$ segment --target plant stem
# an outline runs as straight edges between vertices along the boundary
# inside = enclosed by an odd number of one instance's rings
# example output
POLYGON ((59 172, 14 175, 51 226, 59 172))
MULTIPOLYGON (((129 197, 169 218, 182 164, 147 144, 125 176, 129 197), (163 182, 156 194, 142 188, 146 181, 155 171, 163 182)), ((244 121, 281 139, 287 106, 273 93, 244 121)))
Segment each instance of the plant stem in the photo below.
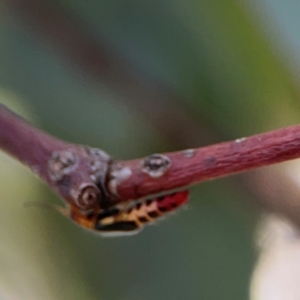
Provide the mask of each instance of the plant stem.
POLYGON ((131 170, 131 176, 117 185, 117 192, 120 199, 137 198, 150 194, 157 193, 166 190, 176 189, 188 185, 225 176, 236 173, 293 159, 300 157, 300 126, 297 125, 265 133, 231 141, 200 148, 164 154, 170 160, 170 167, 163 176, 157 177, 151 177, 146 172, 141 169, 144 160, 140 159, 122 162, 122 168, 126 168, 131 170))

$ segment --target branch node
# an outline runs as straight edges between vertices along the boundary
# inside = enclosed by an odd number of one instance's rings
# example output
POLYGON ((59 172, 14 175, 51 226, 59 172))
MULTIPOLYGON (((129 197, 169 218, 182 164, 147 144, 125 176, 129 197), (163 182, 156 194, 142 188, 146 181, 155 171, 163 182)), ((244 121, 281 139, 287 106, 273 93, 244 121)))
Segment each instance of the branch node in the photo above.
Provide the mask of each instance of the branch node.
POLYGON ((72 195, 74 200, 75 200, 76 205, 81 209, 85 211, 88 211, 92 209, 92 208, 99 207, 99 203, 101 203, 102 197, 103 199, 102 194, 98 187, 96 185, 88 183, 82 183, 76 191, 77 192, 73 191, 72 195))
POLYGON ((62 180, 64 176, 69 174, 75 169, 77 165, 78 159, 76 155, 71 149, 66 149, 68 150, 57 151, 53 152, 48 162, 49 173, 50 179, 54 181, 55 182, 62 180))

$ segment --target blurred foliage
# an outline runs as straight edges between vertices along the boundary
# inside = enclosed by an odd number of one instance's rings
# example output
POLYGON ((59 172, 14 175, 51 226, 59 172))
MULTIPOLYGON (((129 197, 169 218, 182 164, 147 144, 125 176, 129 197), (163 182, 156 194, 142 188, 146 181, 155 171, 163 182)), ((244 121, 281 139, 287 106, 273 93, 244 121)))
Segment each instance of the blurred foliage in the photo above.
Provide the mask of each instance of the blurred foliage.
MULTIPOLYGON (((202 184, 192 189, 191 203, 187 209, 133 237, 110 239, 104 239, 79 228, 53 211, 38 209, 23 209, 23 203, 33 200, 59 202, 57 198, 28 172, 10 158, 0 155, 1 187, 0 233, 2 240, 0 248, 0 291, 5 299, 103 299, 107 300, 188 299, 247 299, 253 261, 252 232, 257 215, 250 203, 252 197, 235 177, 202 184)), ((172 89, 178 97, 176 105, 201 127, 213 131, 222 140, 244 136, 294 123, 299 119, 299 92, 287 64, 288 51, 282 57, 271 39, 280 44, 279 36, 269 37, 267 5, 258 14, 250 3, 235 0, 219 1, 200 0, 130 1, 65 1, 53 1, 57 8, 70 13, 84 29, 94 32, 100 43, 107 43, 147 77, 172 89)), ((37 126, 63 139, 102 148, 118 158, 133 158, 156 152, 175 150, 171 138, 162 133, 147 119, 147 115, 139 114, 125 96, 88 76, 51 43, 36 37, 34 31, 28 29, 12 10, 2 5, 0 22, 0 73, 1 101, 20 113, 27 111, 37 126)), ((199 135, 199 145, 205 143, 199 135)), ((184 123, 182 131, 188 131, 184 123)))

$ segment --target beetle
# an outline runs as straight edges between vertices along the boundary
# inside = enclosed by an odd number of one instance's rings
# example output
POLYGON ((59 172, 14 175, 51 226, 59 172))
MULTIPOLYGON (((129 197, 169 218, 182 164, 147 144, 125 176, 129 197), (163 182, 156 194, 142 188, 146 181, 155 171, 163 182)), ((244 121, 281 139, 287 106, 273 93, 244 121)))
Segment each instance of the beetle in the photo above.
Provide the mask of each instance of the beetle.
POLYGON ((174 211, 188 202, 189 191, 185 190, 150 198, 144 198, 137 200, 131 200, 103 209, 96 211, 92 210, 88 212, 80 210, 77 206, 68 206, 64 207, 56 205, 50 205, 39 202, 30 202, 25 205, 28 207, 32 205, 46 208, 53 208, 66 217, 71 219, 76 224, 86 229, 90 230, 103 236, 115 236, 130 235, 138 233, 145 225, 152 224, 163 217, 174 211))
POLYGON ((137 200, 138 201, 132 200, 118 204, 109 208, 101 210, 98 212, 92 212, 84 213, 78 210, 78 208, 70 208, 67 212, 61 210, 64 208, 58 208, 61 213, 70 218, 77 224, 87 229, 91 230, 104 236, 114 236, 131 235, 139 232, 146 225, 154 223, 158 219, 174 211, 188 202, 189 191, 181 191, 152 198, 148 198, 137 200))

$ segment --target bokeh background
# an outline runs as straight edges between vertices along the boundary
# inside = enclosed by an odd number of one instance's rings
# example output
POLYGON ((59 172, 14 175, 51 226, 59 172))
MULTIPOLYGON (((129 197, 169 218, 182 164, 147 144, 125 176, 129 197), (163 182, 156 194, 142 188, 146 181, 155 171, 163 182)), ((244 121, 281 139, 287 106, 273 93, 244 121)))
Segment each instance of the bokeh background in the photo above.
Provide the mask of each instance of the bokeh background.
MULTIPOLYGON (((296 0, 239 0, 214 1, 208 0, 155 0, 149 1, 127 0, 78 1, 12 0, 0 2, 0 101, 29 120, 38 127, 62 139, 101 148, 120 159, 131 159, 155 153, 202 146, 258 133, 297 123, 300 118, 299 84, 300 72, 300 2, 296 0)), ((43 201, 47 203, 60 203, 59 199, 24 167, 5 154, 0 154, 0 300, 58 299, 141 300, 248 299, 252 274, 257 258, 253 236, 262 211, 260 198, 282 201, 282 195, 288 198, 292 187, 285 187, 285 182, 297 182, 297 166, 285 164, 201 184, 192 188, 190 205, 178 213, 132 237, 106 239, 92 234, 76 226, 53 210, 23 207, 27 201, 43 201)))

